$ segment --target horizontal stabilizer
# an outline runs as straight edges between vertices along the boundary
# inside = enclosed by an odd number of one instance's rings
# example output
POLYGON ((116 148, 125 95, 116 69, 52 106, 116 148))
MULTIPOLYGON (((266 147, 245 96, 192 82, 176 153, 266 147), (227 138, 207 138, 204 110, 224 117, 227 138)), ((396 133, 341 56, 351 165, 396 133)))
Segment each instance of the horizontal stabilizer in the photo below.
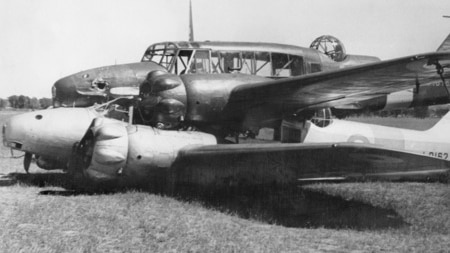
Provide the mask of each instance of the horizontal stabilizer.
POLYGON ((450 34, 449 34, 439 47, 437 50, 438 52, 445 51, 450 51, 450 34))
POLYGON ((449 128, 450 130, 450 111, 449 111, 430 129, 427 131, 431 131, 437 133, 444 133, 448 131, 449 128))
POLYGON ((278 144, 220 145, 196 147, 188 147, 182 150, 172 167, 172 173, 171 177, 175 183, 220 187, 247 184, 295 184, 319 181, 356 181, 375 180, 390 181, 405 180, 424 181, 442 177, 446 179, 450 170, 450 161, 435 158, 414 153, 384 148, 375 145, 350 143, 320 143, 316 144, 278 144))

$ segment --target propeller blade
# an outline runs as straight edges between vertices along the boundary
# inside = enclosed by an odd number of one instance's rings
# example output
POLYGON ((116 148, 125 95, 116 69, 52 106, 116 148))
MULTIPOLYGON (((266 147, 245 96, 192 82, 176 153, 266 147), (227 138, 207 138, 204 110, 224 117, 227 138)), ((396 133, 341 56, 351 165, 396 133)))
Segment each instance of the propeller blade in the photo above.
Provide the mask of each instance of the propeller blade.
POLYGON ((29 169, 31 162, 32 158, 32 154, 27 152, 26 151, 24 158, 24 163, 23 161, 24 168, 27 174, 29 173, 29 169))

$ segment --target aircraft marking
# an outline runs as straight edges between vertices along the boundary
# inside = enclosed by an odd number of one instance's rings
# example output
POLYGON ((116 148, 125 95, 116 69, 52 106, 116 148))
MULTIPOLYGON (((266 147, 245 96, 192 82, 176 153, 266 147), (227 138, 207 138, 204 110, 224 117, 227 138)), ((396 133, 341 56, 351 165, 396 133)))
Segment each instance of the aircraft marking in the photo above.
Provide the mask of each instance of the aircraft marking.
MULTIPOLYGON (((429 154, 427 155, 438 158, 445 159, 447 160, 449 156, 448 157, 448 153, 444 152, 433 152, 431 151, 427 153, 429 154)), ((423 152, 423 154, 428 154, 425 152, 423 152)))
MULTIPOLYGON (((444 86, 442 81, 437 81, 439 82, 432 82, 428 84, 426 84, 427 86, 436 87, 440 87, 444 86)), ((450 81, 446 81, 446 85, 450 85, 450 81)))

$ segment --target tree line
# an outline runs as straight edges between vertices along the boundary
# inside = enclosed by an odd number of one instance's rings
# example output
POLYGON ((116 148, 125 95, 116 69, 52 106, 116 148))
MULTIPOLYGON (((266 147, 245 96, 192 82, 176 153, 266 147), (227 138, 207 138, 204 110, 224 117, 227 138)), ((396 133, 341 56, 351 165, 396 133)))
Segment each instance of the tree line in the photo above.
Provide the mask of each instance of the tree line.
POLYGON ((52 99, 50 98, 42 98, 30 97, 22 95, 13 95, 6 98, 7 99, 1 98, 0 99, 0 109, 10 108, 19 109, 43 109, 47 108, 52 105, 52 99))

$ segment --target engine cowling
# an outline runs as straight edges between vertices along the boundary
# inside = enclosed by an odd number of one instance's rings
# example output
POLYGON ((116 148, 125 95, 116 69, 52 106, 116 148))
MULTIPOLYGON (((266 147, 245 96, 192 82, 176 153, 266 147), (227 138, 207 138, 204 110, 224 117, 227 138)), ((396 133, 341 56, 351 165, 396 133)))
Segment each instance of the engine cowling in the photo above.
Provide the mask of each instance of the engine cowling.
POLYGON ((212 145, 217 144, 215 137, 208 134, 197 132, 175 131, 167 131, 143 125, 128 125, 125 123, 117 120, 105 118, 97 118, 93 122, 90 128, 78 146, 76 151, 76 155, 81 162, 79 163, 84 175, 96 182, 111 182, 128 185, 157 184, 163 180, 167 172, 177 157, 180 149, 189 145, 212 145))
POLYGON ((186 114, 186 108, 187 100, 186 89, 183 82, 178 75, 165 72, 166 71, 157 70, 149 73, 146 79, 140 87, 140 94, 141 102, 138 109, 142 112, 143 121, 161 129, 178 129, 186 114))

